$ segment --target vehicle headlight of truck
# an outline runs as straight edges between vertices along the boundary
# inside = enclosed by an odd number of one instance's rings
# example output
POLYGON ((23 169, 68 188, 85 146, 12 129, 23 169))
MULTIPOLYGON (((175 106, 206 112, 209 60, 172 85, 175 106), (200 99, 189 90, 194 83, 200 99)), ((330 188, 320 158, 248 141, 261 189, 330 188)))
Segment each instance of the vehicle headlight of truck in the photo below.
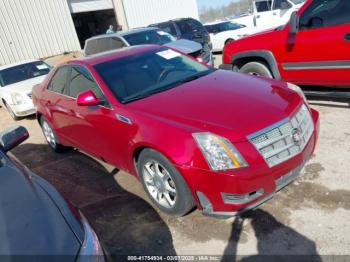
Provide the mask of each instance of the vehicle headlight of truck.
POLYGON ((25 98, 19 93, 12 93, 11 96, 12 101, 14 105, 20 105, 25 103, 25 98))
POLYGON ((217 171, 227 170, 240 168, 249 166, 245 160, 234 146, 226 139, 222 137, 215 135, 211 133, 194 133, 193 136, 198 145, 201 150, 211 169, 217 171))
POLYGON ((305 96, 305 95, 300 87, 291 83, 287 83, 287 87, 292 90, 298 93, 303 100, 304 100, 306 104, 308 104, 307 100, 305 96))

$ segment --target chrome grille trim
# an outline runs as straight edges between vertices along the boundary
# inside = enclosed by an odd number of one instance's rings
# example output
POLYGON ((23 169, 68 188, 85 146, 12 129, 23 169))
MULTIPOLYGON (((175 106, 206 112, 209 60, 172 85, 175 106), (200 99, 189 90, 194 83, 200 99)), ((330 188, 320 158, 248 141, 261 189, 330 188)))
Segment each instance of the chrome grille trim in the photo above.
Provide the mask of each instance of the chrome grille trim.
POLYGON ((312 118, 307 106, 303 104, 291 118, 286 118, 269 127, 263 129, 247 137, 249 140, 264 158, 269 167, 275 166, 297 155, 302 152, 309 141, 314 131, 314 127, 312 118))

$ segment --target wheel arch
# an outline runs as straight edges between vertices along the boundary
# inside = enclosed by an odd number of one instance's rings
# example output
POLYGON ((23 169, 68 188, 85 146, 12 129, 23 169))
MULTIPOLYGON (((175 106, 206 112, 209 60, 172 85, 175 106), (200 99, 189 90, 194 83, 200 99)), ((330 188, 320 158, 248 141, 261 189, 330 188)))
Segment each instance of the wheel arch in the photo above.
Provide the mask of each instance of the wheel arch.
POLYGON ((244 65, 245 64, 251 62, 262 62, 266 63, 269 67, 274 78, 280 81, 281 77, 281 76, 279 71, 277 62, 272 52, 271 51, 263 50, 254 50, 256 51, 251 51, 243 52, 236 54, 231 57, 231 64, 232 64, 234 68, 238 68, 238 69, 244 65))

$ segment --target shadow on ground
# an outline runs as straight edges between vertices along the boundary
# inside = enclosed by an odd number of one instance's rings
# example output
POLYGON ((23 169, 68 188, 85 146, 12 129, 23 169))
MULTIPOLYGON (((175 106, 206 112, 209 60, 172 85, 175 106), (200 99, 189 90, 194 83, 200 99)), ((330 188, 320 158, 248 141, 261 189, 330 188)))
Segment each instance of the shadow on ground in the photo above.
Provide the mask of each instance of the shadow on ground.
POLYGON ((55 154, 49 149, 47 145, 27 144, 23 144, 16 148, 13 153, 36 174, 44 178, 56 187, 58 191, 68 199, 75 205, 81 209, 96 231, 105 247, 111 255, 176 255, 173 245, 171 233, 168 227, 151 205, 139 197, 123 189, 115 180, 113 176, 118 176, 118 170, 108 171, 105 167, 95 160, 77 151, 73 151, 63 155, 55 154))
POLYGON ((318 262, 322 261, 318 254, 315 243, 311 240, 289 227, 279 222, 269 213, 261 209, 257 209, 243 214, 241 217, 236 217, 232 225, 231 235, 228 244, 225 249, 224 255, 222 260, 223 262, 234 261, 248 262, 253 261, 288 261, 292 262, 297 261, 318 262), (249 256, 237 256, 237 248, 243 228, 243 224, 245 220, 250 220, 257 242, 257 255, 249 256))

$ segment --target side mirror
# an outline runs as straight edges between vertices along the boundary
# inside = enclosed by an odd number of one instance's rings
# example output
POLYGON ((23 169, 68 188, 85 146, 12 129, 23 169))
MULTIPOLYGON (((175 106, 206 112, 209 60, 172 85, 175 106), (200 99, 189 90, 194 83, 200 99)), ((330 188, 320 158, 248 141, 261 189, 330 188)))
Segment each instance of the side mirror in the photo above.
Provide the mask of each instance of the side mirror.
POLYGON ((78 106, 92 106, 100 104, 94 93, 90 90, 83 92, 79 94, 76 100, 78 106))
POLYGON ((29 133, 28 133, 27 129, 21 126, 11 128, 4 131, 0 133, 0 147, 6 152, 7 152, 19 145, 29 137, 29 133))
POLYGON ((297 32, 299 28, 299 20, 298 16, 297 11, 294 11, 291 15, 291 16, 289 24, 290 29, 290 33, 293 34, 297 33, 297 32))

